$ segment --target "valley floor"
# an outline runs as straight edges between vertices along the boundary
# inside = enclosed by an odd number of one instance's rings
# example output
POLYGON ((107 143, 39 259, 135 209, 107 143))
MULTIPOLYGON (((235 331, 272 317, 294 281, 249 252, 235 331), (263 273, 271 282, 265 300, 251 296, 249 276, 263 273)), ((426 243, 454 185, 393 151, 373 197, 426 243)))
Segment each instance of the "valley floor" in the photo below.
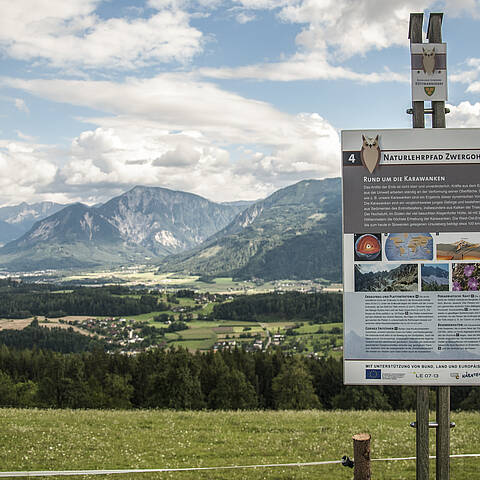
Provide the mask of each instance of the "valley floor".
MULTIPOLYGON (((38 410, 0 409, 0 471, 166 468, 277 464, 331 460, 340 460, 343 455, 353 456, 352 434, 368 431, 372 437, 372 458, 415 456, 415 431, 409 425, 416 415, 412 412, 283 411, 217 412, 130 411, 38 410)), ((121 474, 110 478, 135 479, 252 479, 352 479, 352 470, 333 463, 329 465, 187 472, 121 474)), ((451 454, 480 453, 479 413, 452 413, 452 419, 458 426, 451 433, 451 454)), ((396 479, 415 479, 415 460, 372 463, 372 476, 377 480, 396 479)), ((476 478, 480 464, 480 458, 453 458, 451 462, 451 477, 460 480, 476 478)), ((435 461, 431 460, 431 475, 434 476, 435 461)), ((68 478, 106 478, 82 476, 68 478)), ((433 437, 430 452, 434 454, 433 437)))

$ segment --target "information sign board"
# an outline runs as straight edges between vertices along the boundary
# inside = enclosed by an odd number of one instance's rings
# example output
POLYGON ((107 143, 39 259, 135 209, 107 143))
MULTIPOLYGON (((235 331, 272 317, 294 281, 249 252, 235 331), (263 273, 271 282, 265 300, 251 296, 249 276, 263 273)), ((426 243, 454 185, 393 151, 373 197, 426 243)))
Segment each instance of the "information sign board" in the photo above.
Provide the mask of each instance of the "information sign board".
POLYGON ((419 44, 411 43, 411 73, 412 97, 413 101, 443 101, 447 100, 447 80, 446 57, 446 43, 441 43, 435 44, 431 43, 425 44, 421 43, 419 44))
POLYGON ((447 385, 480 385, 480 129, 406 129, 402 130, 359 130, 342 132, 343 236, 344 282, 344 378, 346 384, 447 385))

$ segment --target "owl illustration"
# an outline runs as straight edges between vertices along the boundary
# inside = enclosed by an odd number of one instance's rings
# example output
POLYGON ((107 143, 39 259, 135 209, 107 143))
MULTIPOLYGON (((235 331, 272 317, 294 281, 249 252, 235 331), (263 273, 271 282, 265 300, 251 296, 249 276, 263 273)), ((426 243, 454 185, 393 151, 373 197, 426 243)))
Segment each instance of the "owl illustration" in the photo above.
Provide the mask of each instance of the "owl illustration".
POLYGON ((428 50, 423 47, 423 56, 422 60, 423 64, 423 71, 428 75, 430 75, 434 73, 435 65, 435 47, 431 48, 433 49, 428 50))
POLYGON ((363 142, 360 154, 362 164, 367 168, 370 173, 374 173, 373 172, 380 160, 381 153, 378 140, 379 140, 378 134, 375 138, 371 137, 366 137, 362 135, 363 142))

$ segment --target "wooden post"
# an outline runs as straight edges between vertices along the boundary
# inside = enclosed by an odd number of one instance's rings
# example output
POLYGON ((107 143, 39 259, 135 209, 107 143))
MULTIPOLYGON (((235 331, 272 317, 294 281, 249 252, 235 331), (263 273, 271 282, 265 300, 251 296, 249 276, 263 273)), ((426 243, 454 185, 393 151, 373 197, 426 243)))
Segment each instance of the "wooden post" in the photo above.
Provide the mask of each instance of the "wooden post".
MULTIPOLYGON (((423 41, 422 35, 423 19, 423 13, 410 13, 409 35, 410 43, 422 43, 423 41)), ((424 105, 424 101, 412 101, 413 117, 413 128, 425 128, 424 105)))
MULTIPOLYGON (((441 29, 443 17, 443 13, 431 13, 429 18, 429 22, 427 30, 427 38, 430 43, 442 43, 442 36, 441 29)), ((432 101, 432 128, 446 128, 445 113, 445 101, 432 101)))
MULTIPOLYGON (((416 480, 428 480, 429 476, 429 387, 417 386, 417 393, 416 422, 416 480)), ((423 24, 423 13, 412 13, 410 16, 409 35, 410 43, 423 43, 423 34, 422 30, 423 24)), ((413 128, 425 128, 424 109, 424 101, 412 101, 413 113, 413 128)))
POLYGON ((354 480, 371 480, 370 457, 370 442, 371 436, 368 434, 357 434, 353 436, 354 450, 354 480))
POLYGON ((429 480, 429 387, 418 386, 417 389, 416 424, 416 480, 429 480))
POLYGON ((437 392, 436 420, 438 425, 436 435, 436 480, 450 480, 450 395, 450 387, 438 387, 437 392))
MULTIPOLYGON (((449 480, 450 474, 450 387, 446 387, 437 387, 436 398, 436 421, 438 426, 436 433, 436 480, 449 480)), ((443 13, 430 13, 429 22, 427 32, 427 38, 430 43, 442 43, 442 34, 441 29, 443 17, 443 13)), ((445 101, 432 101, 432 128, 446 128, 445 109, 445 101)))

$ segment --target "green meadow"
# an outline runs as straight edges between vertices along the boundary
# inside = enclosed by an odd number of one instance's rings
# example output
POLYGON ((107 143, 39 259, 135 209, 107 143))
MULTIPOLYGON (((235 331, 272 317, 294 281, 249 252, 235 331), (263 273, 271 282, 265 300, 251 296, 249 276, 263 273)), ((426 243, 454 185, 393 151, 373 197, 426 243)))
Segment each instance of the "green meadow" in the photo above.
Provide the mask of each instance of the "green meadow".
MULTIPOLYGON (((416 415, 412 412, 344 411, 311 411, 189 412, 159 411, 38 410, 0 409, 0 471, 176 468, 279 464, 340 460, 343 455, 353 456, 352 434, 366 432, 372 435, 371 458, 407 457, 415 456, 415 431, 409 425, 416 415)), ((247 469, 125 474, 113 475, 108 478, 135 479, 226 479, 231 480, 250 479, 352 479, 353 471, 338 464, 299 467, 293 466, 247 469)), ((452 419, 458 426, 451 431, 451 454, 480 453, 479 413, 452 413, 452 419)), ((372 461, 372 478, 376 480, 415 480, 415 461, 372 461)), ((477 478, 480 465, 480 458, 452 458, 451 463, 451 478, 458 480, 477 478)), ((431 460, 431 474, 434 479, 435 460, 431 460)), ((431 438, 430 454, 434 454, 433 438, 431 438)), ((82 476, 68 478, 106 478, 102 477, 82 476)))

